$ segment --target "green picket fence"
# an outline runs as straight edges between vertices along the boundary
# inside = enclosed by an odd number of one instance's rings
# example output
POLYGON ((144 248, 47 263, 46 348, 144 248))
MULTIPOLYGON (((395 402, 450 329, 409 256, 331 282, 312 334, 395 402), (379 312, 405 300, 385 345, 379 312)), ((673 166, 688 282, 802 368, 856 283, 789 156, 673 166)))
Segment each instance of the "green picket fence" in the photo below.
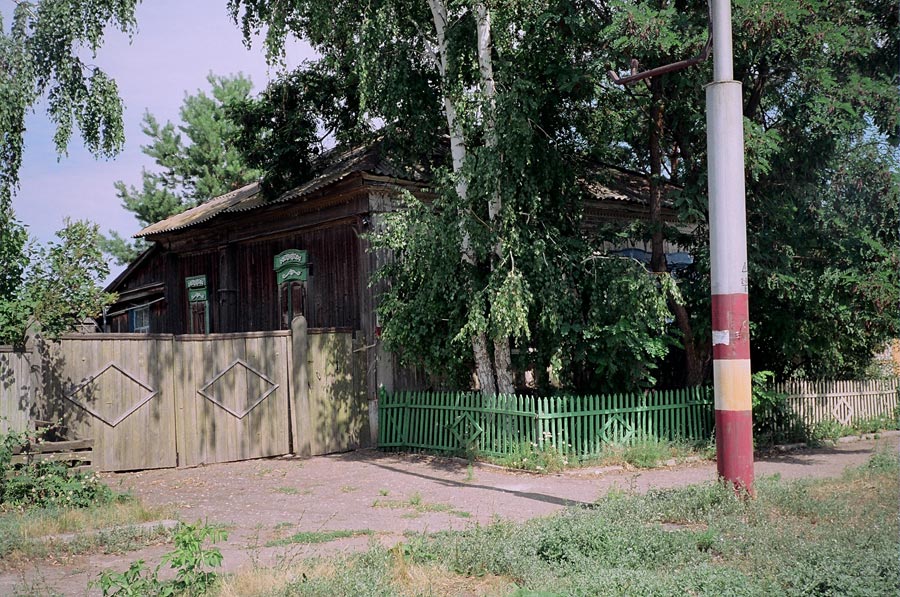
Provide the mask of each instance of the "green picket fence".
POLYGON ((586 458, 601 452, 605 444, 629 444, 644 438, 699 440, 711 437, 714 424, 713 403, 710 388, 699 388, 612 395, 541 397, 506 395, 486 397, 476 393, 452 392, 382 392, 379 401, 379 447, 383 449, 446 452, 473 452, 500 456, 518 451, 523 443, 552 447, 572 457, 586 458))

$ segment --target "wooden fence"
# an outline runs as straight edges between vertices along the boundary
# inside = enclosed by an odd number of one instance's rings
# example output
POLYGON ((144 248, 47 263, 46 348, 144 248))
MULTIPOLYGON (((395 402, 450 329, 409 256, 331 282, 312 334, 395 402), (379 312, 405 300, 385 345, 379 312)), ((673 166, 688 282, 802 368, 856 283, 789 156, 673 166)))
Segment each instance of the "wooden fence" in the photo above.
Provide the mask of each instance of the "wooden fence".
POLYGON ((8 347, 0 347, 0 433, 5 433, 11 430, 21 430, 27 427, 35 399, 34 385, 36 381, 33 377, 31 365, 32 352, 17 352, 8 347))
POLYGON ((857 426, 866 421, 879 418, 896 420, 900 413, 900 379, 892 379, 851 381, 842 380, 796 381, 776 384, 773 389, 781 395, 782 401, 768 408, 758 409, 755 415, 755 427, 780 438, 799 440, 809 436, 816 426, 830 421, 846 427, 857 426))
MULTIPOLYGON (((714 426, 712 393, 708 387, 683 390, 579 397, 483 396, 475 393, 427 392, 382 393, 379 402, 378 447, 388 449, 458 453, 473 451, 497 456, 517 452, 524 445, 551 446, 574 457, 585 458, 598 454, 606 444, 628 444, 643 438, 701 440, 711 438, 714 426)), ((877 418, 897 418, 900 412, 900 382, 896 380, 792 382, 777 385, 774 389, 783 395, 783 401, 772 409, 759 409, 753 414, 758 440, 793 441, 807 439, 816 425, 831 421, 847 426, 877 418)))
POLYGON ((304 319, 298 317, 290 331, 178 336, 166 335, 108 334, 69 335, 54 343, 38 343, 32 352, 0 351, 0 431, 26 429, 33 420, 61 421, 69 437, 93 440, 93 466, 98 470, 113 471, 200 465, 293 453, 311 455, 354 449, 369 443, 368 417, 363 342, 349 330, 307 330, 304 319))
POLYGON ((382 393, 379 402, 379 448, 460 453, 470 451, 494 455, 513 454, 525 445, 551 446, 568 455, 583 458, 598 454, 607 443, 628 444, 643 438, 676 439, 701 439, 710 437, 714 423, 711 393, 707 387, 682 390, 580 397, 482 396, 476 393, 416 392, 382 393))

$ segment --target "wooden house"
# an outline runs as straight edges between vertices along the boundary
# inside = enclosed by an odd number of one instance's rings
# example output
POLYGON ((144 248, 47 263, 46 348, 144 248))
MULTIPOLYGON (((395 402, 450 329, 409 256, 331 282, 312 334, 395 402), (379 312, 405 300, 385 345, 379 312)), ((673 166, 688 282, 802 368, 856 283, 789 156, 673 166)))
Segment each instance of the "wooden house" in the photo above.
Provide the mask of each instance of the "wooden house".
MULTIPOLYGON (((290 329, 291 318, 303 313, 310 327, 358 332, 366 344, 369 395, 378 387, 394 388, 395 363, 377 340, 380 331, 375 311, 378 288, 369 285, 373 273, 387 256, 371 250, 364 234, 378 225, 383 213, 394 209, 394 201, 402 189, 427 200, 427 171, 396 168, 383 141, 345 151, 333 150, 320 158, 315 175, 307 182, 270 201, 263 198, 259 184, 253 183, 143 229, 136 236, 153 244, 106 288, 120 297, 105 318, 105 332, 200 334, 290 329)), ((587 229, 605 221, 625 221, 648 216, 639 175, 609 168, 602 179, 585 185, 589 195, 583 220, 587 229)), ((674 211, 665 209, 665 216, 673 221, 674 211)))

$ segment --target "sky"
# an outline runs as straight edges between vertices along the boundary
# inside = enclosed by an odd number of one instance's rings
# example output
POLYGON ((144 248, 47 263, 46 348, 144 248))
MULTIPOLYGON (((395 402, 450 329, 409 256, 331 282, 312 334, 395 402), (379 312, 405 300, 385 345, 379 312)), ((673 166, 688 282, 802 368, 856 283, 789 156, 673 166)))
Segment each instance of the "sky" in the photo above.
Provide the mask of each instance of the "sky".
MULTIPOLYGON (((84 150, 79 137, 73 136, 67 155, 59 159, 52 141, 53 128, 41 103, 28 118, 23 166, 20 172, 20 188, 12 203, 16 216, 27 226, 31 236, 41 242, 52 239, 67 217, 90 220, 99 224, 102 231, 115 230, 127 238, 139 230, 140 226, 131 213, 125 210, 116 196, 113 183, 119 179, 130 185, 140 186, 142 166, 152 167, 152 160, 141 152, 140 146, 147 141, 140 128, 143 113, 148 110, 160 120, 178 122, 178 112, 185 95, 208 89, 206 77, 210 72, 221 75, 243 72, 253 80, 255 91, 261 91, 269 79, 277 76, 277 70, 266 65, 264 50, 258 41, 249 50, 244 46, 239 28, 231 22, 226 9, 226 0, 146 0, 137 9, 138 31, 132 41, 117 31, 109 34, 103 47, 92 61, 115 79, 124 103, 125 150, 112 160, 97 160, 84 150)), ((288 48, 287 67, 294 67, 315 55, 307 45, 297 41, 288 48)), ((1 7, 5 24, 12 9, 10 3, 1 7)), ((122 269, 114 266, 114 273, 122 269)))

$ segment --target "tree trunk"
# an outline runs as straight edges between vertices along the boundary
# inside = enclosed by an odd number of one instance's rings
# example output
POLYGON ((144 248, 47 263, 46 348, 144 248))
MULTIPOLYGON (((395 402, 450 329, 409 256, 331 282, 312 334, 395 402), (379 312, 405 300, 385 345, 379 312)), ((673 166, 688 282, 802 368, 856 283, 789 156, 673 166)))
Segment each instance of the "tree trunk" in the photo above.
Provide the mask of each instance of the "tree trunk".
MULTIPOLYGON (((463 130, 458 120, 454 103, 447 85, 447 71, 449 59, 446 39, 447 9, 443 0, 429 0, 429 6, 432 13, 438 45, 438 68, 441 78, 443 102, 451 144, 451 153, 454 172, 457 176, 456 192, 463 205, 467 197, 468 181, 461 173, 466 157, 466 146, 463 130)), ((476 366, 476 372, 482 393, 486 395, 496 394, 496 387, 493 375, 492 366, 485 332, 478 332, 472 338, 473 355, 476 366)), ((474 264, 475 260, 470 238, 465 226, 464 210, 461 206, 459 222, 461 237, 461 258, 468 263, 474 264)))
POLYGON ((482 394, 486 396, 491 396, 496 395, 497 389, 495 384, 494 375, 485 334, 480 332, 471 338, 476 367, 476 375, 479 382, 479 388, 482 394))
POLYGON ((497 386, 497 392, 500 394, 515 394, 515 387, 511 369, 511 356, 510 345, 508 337, 505 337, 494 340, 494 358, 497 386))
MULTIPOLYGON (((651 102, 650 115, 651 123, 649 139, 650 169, 650 217, 652 234, 651 241, 651 253, 650 270, 656 273, 668 273, 664 249, 664 239, 661 209, 662 205, 662 188, 661 181, 662 159, 661 139, 663 134, 664 120, 661 87, 661 81, 655 77, 651 83, 651 102)), ((689 316, 685 305, 671 298, 668 302, 682 336, 685 356, 685 367, 684 382, 686 386, 695 386, 702 383, 704 375, 703 360, 698 353, 689 316)))
MULTIPOLYGON (((485 101, 484 112, 485 143, 488 151, 496 150, 497 139, 495 113, 496 103, 496 93, 491 54, 491 25, 490 14, 483 3, 479 2, 475 6, 477 34, 477 51, 479 67, 481 92, 485 101)), ((511 353, 509 337, 504 334, 494 339, 494 365, 498 392, 502 394, 513 394, 515 390, 511 369, 511 353)), ((494 246, 494 254, 491 260, 491 269, 494 270, 497 260, 502 254, 503 247, 497 220, 502 208, 502 200, 496 184, 488 204, 488 214, 492 232, 498 236, 494 246)))

